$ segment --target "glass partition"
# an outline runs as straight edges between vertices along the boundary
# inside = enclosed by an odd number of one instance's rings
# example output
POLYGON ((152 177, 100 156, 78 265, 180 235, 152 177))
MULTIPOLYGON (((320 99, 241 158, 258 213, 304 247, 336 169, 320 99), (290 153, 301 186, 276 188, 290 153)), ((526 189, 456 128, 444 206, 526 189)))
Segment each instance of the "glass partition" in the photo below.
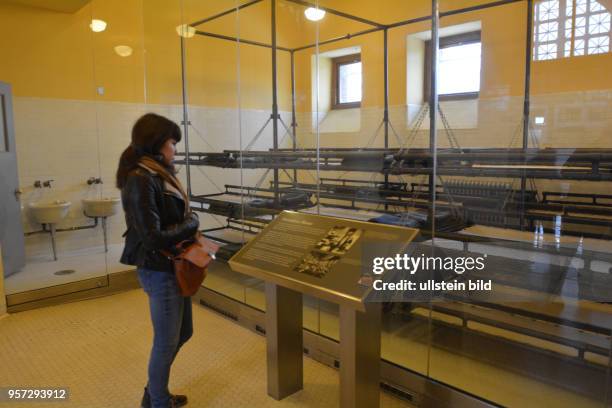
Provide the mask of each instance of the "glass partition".
MULTIPOLYGON (((305 97, 312 95, 296 85, 298 75, 310 74, 310 66, 301 65, 291 50, 302 42, 315 43, 316 37, 304 39, 296 27, 304 24, 303 7, 290 2, 279 1, 245 2, 232 1, 211 3, 183 1, 181 20, 185 31, 182 57, 184 72, 182 87, 185 91, 188 140, 189 165, 183 169, 188 173, 192 196, 192 207, 198 211, 206 235, 222 243, 221 257, 226 261, 246 242, 252 238, 283 209, 297 209, 313 207, 312 189, 304 189, 296 180, 297 170, 291 168, 296 151, 303 149, 295 135, 305 97)), ((211 268, 205 287, 265 311, 264 282, 231 272, 226 264, 219 263, 211 268)), ((318 315, 315 302, 307 299, 305 303, 305 326, 318 331, 318 315)))
MULTIPOLYGON (((486 268, 478 274, 442 275, 446 280, 490 280, 497 290, 441 294, 433 300, 393 302, 383 304, 382 357, 393 365, 496 404, 522 407, 526 400, 545 405, 591 406, 605 402, 610 362, 609 266, 606 253, 609 239, 605 132, 610 128, 607 106, 609 51, 605 51, 607 6, 594 1, 542 1, 528 14, 527 2, 440 1, 438 41, 432 41, 432 1, 348 2, 321 0, 312 6, 289 0, 200 2, 185 0, 173 3, 145 2, 145 47, 147 58, 147 108, 158 108, 182 122, 186 137, 182 144, 181 176, 192 192, 192 207, 198 211, 206 234, 224 244, 220 255, 226 260, 284 209, 418 228, 421 232, 412 250, 428 256, 459 258, 487 256, 486 268), (438 103, 431 104, 433 72, 438 80, 438 103), (438 70, 430 65, 438 42, 438 70), (176 57, 161 67, 169 52, 176 57)), ((211 268, 205 287, 260 310, 265 310, 264 283, 233 272, 221 261, 211 268)), ((304 304, 304 328, 338 341, 338 306, 306 297, 304 304)))
POLYGON ((119 262, 124 246, 125 219, 115 178, 120 156, 130 143, 131 129, 136 120, 147 111, 146 107, 145 60, 143 9, 141 3, 126 4, 120 1, 91 2, 92 19, 102 21, 106 24, 104 31, 92 33, 92 49, 95 104, 95 117, 97 125, 97 142, 91 145, 96 151, 99 176, 87 176, 87 192, 82 205, 89 207, 85 212, 90 216, 96 216, 99 223, 99 235, 102 240, 100 253, 106 253, 106 272, 110 274, 126 271, 132 268, 119 262))
MULTIPOLYGON (((442 291, 435 298, 417 301, 408 297, 382 304, 382 359, 415 375, 503 406, 600 406, 609 402, 612 316, 610 221, 610 153, 607 148, 611 123, 610 5, 602 0, 552 0, 527 2, 441 1, 438 34, 432 38, 432 2, 318 0, 311 4, 290 0, 148 1, 129 3, 98 0, 67 14, 9 4, 0 5, 0 35, 15 40, 1 49, 11 63, 0 66, 0 81, 12 84, 13 113, 0 109, 0 114, 14 118, 18 175, 24 240, 25 268, 6 277, 8 295, 53 285, 78 282, 84 289, 108 285, 107 274, 129 269, 119 263, 125 225, 113 179, 119 156, 129 142, 132 123, 146 111, 168 116, 182 127, 176 165, 206 235, 223 245, 204 285, 207 289, 259 310, 266 310, 263 282, 231 271, 226 261, 284 209, 420 229, 413 254, 456 259, 486 257, 484 270, 436 275, 449 282, 490 281, 494 290, 442 291), (41 223, 35 203, 58 208, 61 219, 41 223), (68 27, 51 37, 44 32, 49 26, 68 27), (429 86, 434 73, 438 87, 429 86)), ((338 306, 304 297, 304 328, 330 339, 339 341, 338 306)), ((10 149, 7 126, 0 128, 0 156, 10 149)))
POLYGON ((541 1, 516 3, 455 13, 456 2, 442 1, 439 78, 441 124, 437 136, 437 214, 454 207, 469 225, 451 237, 438 227, 434 245, 444 256, 485 259, 484 269, 450 277, 467 283, 478 280, 492 283, 492 290, 448 291, 431 303, 431 350, 428 376, 503 406, 524 406, 526 401, 539 406, 601 406, 609 398, 610 336, 612 310, 609 306, 612 289, 607 258, 611 248, 606 192, 609 181, 600 158, 608 157, 602 130, 610 128, 610 119, 603 114, 610 85, 604 70, 612 68, 612 60, 604 44, 610 29, 596 23, 610 14, 600 2, 541 1), (453 79, 445 67, 451 62, 467 78, 466 51, 449 63, 447 50, 457 47, 457 37, 442 37, 446 29, 479 25, 479 35, 459 38, 460 44, 481 44, 480 88, 452 93, 443 87, 444 81, 453 79))
POLYGON ((7 3, 0 5, 0 35, 7 40, 1 46, 4 62, 0 71, 0 80, 9 84, 13 92, 3 96, 12 99, 12 111, 4 111, 14 125, 14 144, 10 153, 16 155, 16 163, 2 176, 17 182, 3 198, 3 205, 17 196, 21 205, 7 214, 11 220, 21 220, 21 227, 10 231, 10 240, 20 245, 14 250, 24 254, 25 265, 14 270, 8 270, 5 284, 9 308, 58 294, 40 289, 67 284, 73 292, 107 285, 104 240, 101 217, 94 217, 86 200, 98 196, 95 190, 102 186, 96 181, 104 179, 100 158, 100 127, 98 99, 96 68, 95 53, 105 32, 98 21, 103 19, 94 3, 81 8, 59 7, 53 10, 7 3), (14 236, 23 236, 23 241, 14 236))

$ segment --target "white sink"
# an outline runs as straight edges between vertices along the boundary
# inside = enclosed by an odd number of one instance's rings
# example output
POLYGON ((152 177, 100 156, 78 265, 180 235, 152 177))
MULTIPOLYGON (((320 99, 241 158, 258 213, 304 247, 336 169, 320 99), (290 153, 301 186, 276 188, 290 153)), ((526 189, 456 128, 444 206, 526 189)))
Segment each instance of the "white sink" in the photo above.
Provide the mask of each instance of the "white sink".
POLYGON ((68 213, 71 202, 62 200, 54 200, 56 201, 38 202, 29 203, 29 208, 34 218, 38 223, 45 224, 55 224, 65 218, 68 213))
POLYGON ((119 209, 120 203, 120 199, 115 197, 105 197, 107 198, 93 199, 82 199, 83 208, 85 215, 89 217, 108 217, 113 215, 117 213, 119 209))

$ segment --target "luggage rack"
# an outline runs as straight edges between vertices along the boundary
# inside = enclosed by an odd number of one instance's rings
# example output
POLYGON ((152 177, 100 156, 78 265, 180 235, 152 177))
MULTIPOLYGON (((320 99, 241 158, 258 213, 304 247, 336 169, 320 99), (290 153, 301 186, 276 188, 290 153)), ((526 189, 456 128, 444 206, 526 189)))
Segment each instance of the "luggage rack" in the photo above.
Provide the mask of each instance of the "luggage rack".
MULTIPOLYGON (((395 214, 412 208, 427 209, 432 207, 428 200, 430 195, 426 184, 410 183, 410 190, 407 183, 395 183, 387 186, 382 182, 359 180, 344 180, 339 184, 337 179, 321 179, 321 184, 278 182, 280 190, 275 190, 271 181, 270 188, 250 187, 225 184, 225 192, 192 196, 192 209, 235 219, 277 214, 284 209, 299 210, 316 206, 312 199, 316 193, 326 206, 345 209, 378 211, 382 213, 395 214), (307 200, 289 205, 283 202, 283 194, 302 192, 307 200), (274 205, 273 196, 276 191, 282 192, 279 205, 274 205), (261 201, 262 205, 253 206, 255 200, 261 201)), ((575 197, 563 193, 545 192, 546 201, 538 201, 537 192, 528 190, 523 203, 517 201, 521 191, 509 188, 508 184, 448 182, 436 186, 438 199, 436 206, 442 210, 449 210, 469 224, 475 223, 491 226, 520 229, 520 211, 524 208, 524 215, 531 230, 540 222, 554 222, 558 216, 564 217, 564 233, 596 238, 612 238, 611 231, 592 232, 580 230, 579 225, 603 227, 609 227, 612 214, 612 205, 600 201, 610 199, 609 195, 583 194, 577 198, 586 198, 591 202, 563 201, 563 197, 575 197), (550 201, 549 197, 559 197, 550 201)), ((554 227, 543 226, 543 232, 555 232, 554 227)))
MULTIPOLYGON (((441 176, 485 177, 578 180, 603 181, 612 181, 612 150, 608 149, 463 149, 459 151, 446 149, 436 152, 437 167, 435 172, 441 176)), ((210 166, 224 168, 306 170, 358 172, 376 172, 387 175, 433 175, 433 157, 429 149, 370 149, 366 150, 354 149, 323 149, 318 152, 311 150, 290 151, 286 150, 262 151, 242 151, 228 150, 221 152, 189 152, 189 165, 210 166)), ((186 164, 185 154, 179 152, 177 164, 186 164)))
MULTIPOLYGON (((183 154, 176 163, 186 163, 188 186, 190 166, 211 166, 222 168, 272 170, 273 178, 269 188, 226 185, 221 193, 192 196, 192 208, 228 217, 224 229, 241 231, 252 237, 281 210, 280 195, 287 188, 319 195, 321 207, 373 210, 387 214, 414 208, 429 210, 434 192, 436 208, 467 213, 467 218, 484 225, 505 225, 520 229, 533 228, 535 224, 562 214, 565 223, 573 217, 590 225, 610 226, 606 218, 610 205, 606 196, 582 197, 547 191, 542 193, 526 185, 530 179, 612 181, 612 149, 529 149, 531 55, 533 15, 526 16, 525 87, 522 121, 522 139, 515 149, 466 149, 459 146, 440 111, 452 149, 437 149, 436 176, 485 177, 495 179, 489 184, 447 180, 439 186, 440 179, 434 177, 432 149, 436 149, 436 120, 430 122, 429 149, 391 149, 389 142, 393 130, 389 118, 388 31, 399 27, 431 20, 433 38, 439 17, 429 16, 388 24, 365 21, 372 28, 316 43, 323 45, 379 31, 383 34, 384 74, 384 109, 381 126, 384 130, 384 148, 328 148, 319 150, 298 148, 296 127, 295 55, 318 44, 289 48, 277 46, 276 15, 271 16, 272 35, 271 45, 202 31, 200 25, 215 18, 215 16, 190 24, 199 36, 269 48, 272 52, 272 93, 271 116, 265 126, 272 121, 272 151, 249 151, 263 129, 241 151, 231 150, 219 152, 189 152, 188 134, 189 124, 188 109, 184 109, 183 123, 188 158, 183 154), (291 64, 291 119, 288 127, 281 119, 278 108, 277 51, 289 53, 291 64), (319 178, 320 184, 298 183, 298 170, 316 170, 326 171, 378 173, 385 177, 383 181, 350 180, 319 178), (292 139, 291 149, 280 148, 282 126, 292 139), (254 207, 248 204, 253 199, 268 200, 273 197, 272 206, 254 207), (520 189, 495 186, 511 179, 520 180, 520 189), (279 176, 281 170, 294 170, 290 182, 280 181, 279 176), (413 183, 420 179, 430 179, 428 184, 413 183), (405 175, 413 176, 408 183, 401 179, 405 175)), ((437 312, 460 317, 460 330, 471 331, 470 322, 478 322, 575 348, 579 362, 570 367, 583 367, 572 373, 567 387, 576 387, 576 383, 593 385, 591 372, 586 370, 585 353, 607 354, 609 341, 610 328, 600 320, 592 321, 593 313, 583 316, 581 308, 565 305, 562 318, 558 318, 558 310, 546 310, 547 304, 530 306, 495 304, 472 306, 460 299, 442 309, 440 303, 437 312)), ((436 238, 477 252, 479 246, 494 246, 583 259, 583 268, 592 268, 592 262, 612 262, 612 255, 601 252, 551 245, 536 248, 531 242, 475 236, 460 232, 435 232, 436 238)), ((495 2, 439 13, 443 17, 519 2, 523 0, 501 0, 495 2)), ((224 15, 260 2, 254 0, 219 15, 224 15)), ((428 105, 430 110, 438 108, 434 91, 428 105)), ((424 239, 432 237, 428 231, 421 231, 424 239)), ((505 279, 518 278, 509 271, 505 279)), ((478 349, 475 358, 482 357, 483 349, 478 349)), ((541 357, 551 354, 545 351, 534 356, 541 357)), ((575 358, 556 355, 554 362, 559 358, 575 358)), ((304 5, 308 2, 289 0, 304 5)), ((271 0, 273 10, 277 0, 271 0)), ((186 63, 182 55, 183 70, 186 63)))

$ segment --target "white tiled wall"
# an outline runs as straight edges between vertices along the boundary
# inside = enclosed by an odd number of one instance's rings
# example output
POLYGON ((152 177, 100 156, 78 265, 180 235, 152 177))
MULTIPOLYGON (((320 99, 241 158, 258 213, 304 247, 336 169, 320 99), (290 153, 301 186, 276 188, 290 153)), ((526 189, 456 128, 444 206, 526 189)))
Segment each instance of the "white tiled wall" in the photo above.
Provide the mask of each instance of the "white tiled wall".
MULTIPOLYGON (((612 148, 612 90, 532 95, 531 102, 530 147, 551 148, 612 148), (536 116, 544 118, 544 125, 536 125, 533 120, 536 116)), ((455 137, 462 148, 476 147, 517 148, 522 146, 522 125, 523 97, 499 97, 463 102, 442 102, 441 106, 452 131, 448 133, 438 116, 438 148, 450 148, 449 133, 455 137)), ((384 130, 380 127, 384 110, 380 107, 360 108, 359 117, 339 111, 334 120, 342 121, 360 120, 360 130, 355 132, 328 132, 320 129, 320 147, 384 147, 384 130)), ((415 131, 415 110, 419 112, 419 107, 390 106, 390 120, 392 127, 389 133, 389 147, 396 147, 403 143, 405 147, 422 148, 429 146, 429 116, 425 116, 422 126, 415 131)), ((539 190, 610 194, 610 182, 573 182, 549 180, 537 180, 536 185, 539 190)), ((311 147, 316 146, 316 132, 309 126, 311 113, 299 114, 298 138, 302 146, 311 147)), ((324 177, 338 176, 377 180, 382 178, 373 174, 325 173, 324 177)), ((403 177, 403 181, 408 181, 408 177, 403 177)))
MULTIPOLYGON (((82 215, 81 199, 94 196, 120 196, 114 185, 114 176, 120 154, 129 143, 131 127, 139 116, 149 111, 166 115, 178 123, 182 122, 182 107, 175 105, 151 105, 17 97, 14 101, 15 122, 20 186, 24 191, 22 202, 25 208, 31 201, 59 199, 72 201, 69 215, 57 228, 67 228, 92 223, 82 215), (34 180, 54 180, 51 188, 33 189, 34 180), (88 186, 85 181, 90 177, 101 177, 105 183, 101 186, 88 186)), ((536 95, 532 97, 532 120, 537 115, 545 118, 544 126, 532 124, 531 133, 540 147, 609 147, 612 140, 609 133, 612 128, 612 89, 593 92, 536 95)), ((248 146, 269 118, 271 112, 264 110, 245 110, 189 106, 190 125, 189 135, 191 151, 220 151, 248 146)), ((448 120, 461 147, 519 147, 522 139, 522 97, 501 97, 478 101, 477 126, 453 126, 461 120, 462 111, 457 103, 448 112, 448 120)), ((321 131, 320 147, 383 147, 382 108, 363 108, 335 116, 334 121, 348 121, 359 131, 345 132, 321 131), (359 120, 359 127, 351 122, 359 120)), ((192 189, 196 195, 220 192, 225 184, 269 186, 272 173, 261 170, 199 168, 194 166, 191 170, 192 189)), ((101 228, 58 234, 58 252, 101 247, 103 242, 101 228)), ((412 135, 407 106, 391 106, 390 113, 392 128, 389 138, 392 148, 412 135)), ((609 192, 609 183, 573 183, 557 181, 538 181, 537 186, 542 189, 581 192, 609 192)), ((312 127, 312 112, 298 113, 298 147, 312 147, 316 145, 316 135, 312 127)), ((29 260, 49 256, 49 236, 41 234, 28 237, 26 251, 29 260)), ((109 218, 109 240, 111 244, 121 244, 124 227, 123 214, 109 218)), ((272 124, 268 123, 252 146, 251 150, 265 150, 272 147, 272 124)), ((422 127, 414 136, 411 147, 426 147, 429 139, 428 128, 422 127)), ((26 208, 22 215, 25 232, 39 230, 40 226, 31 220, 26 208)), ((279 122, 279 133, 283 141, 280 147, 291 147, 291 139, 279 122)), ((203 227, 219 226, 225 220, 203 217, 203 227)), ((442 125, 437 139, 440 147, 449 147, 446 134, 442 125)), ((286 126, 290 125, 290 114, 282 111, 281 116, 286 126)), ((185 181, 185 168, 179 175, 185 181)), ((323 177, 338 176, 325 172, 323 177)), ((116 259, 109 259, 109 264, 115 263, 116 259)))
MULTIPOLYGON (((25 233, 40 230, 41 226, 32 219, 27 209, 29 202, 63 199, 72 203, 68 216, 56 226, 59 230, 78 226, 91 225, 93 221, 83 215, 81 199, 104 196, 119 197, 120 193, 113 184, 119 157, 130 141, 131 127, 137 118, 147 112, 155 112, 166 116, 180 124, 183 118, 183 107, 175 105, 150 105, 123 103, 103 103, 99 102, 17 97, 14 103, 17 151, 20 186, 24 192, 22 196, 22 217, 25 233), (51 188, 36 189, 32 186, 36 180, 54 180, 51 188), (86 182, 89 177, 101 177, 104 184, 88 186, 86 182)), ((193 107, 189 106, 190 125, 189 132, 191 151, 222 151, 228 149, 240 149, 240 134, 243 146, 248 145, 270 117, 270 112, 265 111, 228 109, 193 107)), ((193 167, 190 172, 194 194, 207 194, 220 192, 225 184, 241 184, 240 170, 193 167)), ((92 256, 104 256, 102 229, 92 229, 57 233, 57 253, 78 252, 91 247, 92 256)), ((27 236, 26 253, 28 261, 51 260, 49 237, 46 233, 27 236)), ((109 244, 120 244, 124 241, 121 236, 125 229, 123 213, 108 219, 109 244)), ((243 172, 243 185, 254 185, 261 180, 260 187, 268 187, 271 172, 264 177, 265 169, 243 172)), ((270 121, 250 149, 264 150, 272 147, 272 125, 270 121)), ((281 146, 290 147, 291 140, 280 123, 281 146)), ((203 227, 219 226, 220 218, 217 222, 210 217, 203 217, 203 227)), ((281 112, 284 123, 290 126, 290 114, 281 112)), ((117 259, 108 258, 107 265, 117 267, 117 259)), ((186 183, 184 167, 180 172, 180 177, 186 183)), ((183 152, 184 139, 177 149, 183 152)))
MULTIPOLYGON (((530 129, 531 141, 530 147, 534 147, 534 138, 540 148, 552 147, 559 148, 571 147, 580 148, 602 148, 612 145, 609 132, 612 127, 612 90, 533 95, 531 99, 531 125, 530 129), (536 116, 545 118, 544 126, 533 124, 536 116)), ((441 108, 446 117, 449 125, 462 147, 521 147, 522 139, 522 119, 523 97, 498 97, 461 102, 441 102, 441 108)), ((359 121, 361 125, 359 131, 349 132, 330 132, 321 125, 321 146, 354 147, 365 146, 382 121, 383 113, 382 107, 360 108, 360 115, 356 118, 353 111, 349 112, 338 111, 333 121, 359 121)), ((405 140, 413 131, 417 115, 422 106, 412 105, 408 107, 395 105, 389 107, 391 124, 400 139, 405 140)), ((314 132, 309 123, 310 113, 300 115, 299 120, 300 125, 298 134, 304 144, 314 146, 314 132)), ((429 117, 425 118, 410 147, 427 147, 429 142, 429 117)), ((438 116, 438 146, 442 148, 449 147, 443 123, 438 116)), ((380 134, 373 146, 383 146, 382 130, 378 129, 380 134)), ((390 146, 397 146, 398 142, 391 132, 390 146)))

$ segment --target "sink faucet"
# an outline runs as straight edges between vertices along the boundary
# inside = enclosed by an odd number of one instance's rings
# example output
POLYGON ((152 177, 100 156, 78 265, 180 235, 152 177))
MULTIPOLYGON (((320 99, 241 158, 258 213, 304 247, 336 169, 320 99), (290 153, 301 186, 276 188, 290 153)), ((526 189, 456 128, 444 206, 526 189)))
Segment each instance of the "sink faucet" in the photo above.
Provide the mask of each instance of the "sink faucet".
POLYGON ((34 183, 34 187, 37 188, 41 188, 42 186, 42 184, 40 180, 36 180, 34 183))
POLYGON ((44 186, 42 187, 46 187, 51 188, 51 182, 55 181, 53 180, 48 180, 44 181, 42 185, 44 186))
POLYGON ((103 183, 102 179, 98 177, 99 178, 94 177, 90 177, 87 181, 88 186, 89 185, 96 184, 103 184, 103 183))

